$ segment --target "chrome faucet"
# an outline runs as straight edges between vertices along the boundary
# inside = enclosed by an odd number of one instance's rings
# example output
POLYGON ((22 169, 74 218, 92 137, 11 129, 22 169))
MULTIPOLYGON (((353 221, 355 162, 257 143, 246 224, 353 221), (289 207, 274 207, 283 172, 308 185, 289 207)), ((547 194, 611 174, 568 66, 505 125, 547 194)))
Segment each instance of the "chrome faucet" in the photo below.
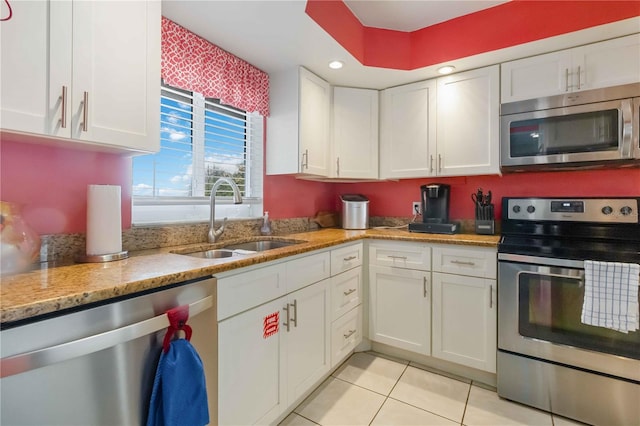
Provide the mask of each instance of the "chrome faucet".
POLYGON ((208 241, 213 244, 224 231, 224 229, 227 218, 225 217, 222 224, 218 230, 215 230, 215 197, 218 189, 221 184, 226 183, 232 188, 234 195, 234 204, 242 204, 242 197, 239 189, 236 183, 232 180, 225 177, 221 177, 212 186, 210 194, 210 218, 208 236, 208 241))

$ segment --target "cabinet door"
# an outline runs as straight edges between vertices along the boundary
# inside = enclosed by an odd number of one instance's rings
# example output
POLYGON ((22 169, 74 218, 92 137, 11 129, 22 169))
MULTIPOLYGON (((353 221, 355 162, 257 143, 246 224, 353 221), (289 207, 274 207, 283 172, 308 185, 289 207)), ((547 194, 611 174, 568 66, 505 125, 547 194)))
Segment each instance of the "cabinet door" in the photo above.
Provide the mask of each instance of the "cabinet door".
MULTIPOLYGON (((0 60, 3 68, 0 73, 2 100, 0 104, 0 128, 39 134, 55 134, 61 127, 63 85, 67 92, 67 105, 71 95, 71 26, 72 10, 70 1, 40 1, 12 1, 13 18, 0 24, 1 39, 0 60), (52 78, 50 82, 50 71, 52 78)), ((2 4, 2 16, 7 16, 9 12, 4 1, 2 4)), ((70 119, 66 117, 66 136, 69 136, 70 119)))
POLYGON ((563 94, 571 90, 572 82, 572 61, 570 51, 566 50, 504 63, 501 66, 501 102, 506 103, 541 97, 563 94))
POLYGON ((471 367, 494 373, 496 372, 497 331, 497 290, 496 281, 492 280, 433 272, 433 325, 432 356, 471 367))
POLYGON ((369 338, 374 341, 426 355, 430 354, 430 326, 431 311, 429 272, 379 266, 370 266, 369 282, 370 312, 369 310, 370 325, 369 338))
POLYGON ((300 172, 314 175, 329 176, 329 137, 331 89, 328 83, 303 68, 300 68, 299 81, 300 88, 299 111, 299 140, 301 157, 301 167, 300 172))
POLYGON ((378 90, 336 87, 333 90, 333 106, 332 111, 333 115, 333 135, 332 176, 343 178, 369 178, 374 179, 378 177, 378 90))
POLYGON ((292 293, 288 296, 289 326, 286 334, 287 382, 288 404, 291 405, 325 375, 330 370, 330 297, 329 280, 325 280, 292 293))
POLYGON ((280 415, 287 405, 283 379, 286 366, 286 358, 282 354, 286 332, 283 327, 285 298, 281 298, 218 323, 218 401, 219 413, 218 424, 226 425, 270 424, 280 415), (270 324, 275 328, 269 329, 270 324))
POLYGON ((441 176, 461 176, 499 173, 499 66, 495 65, 438 79, 437 112, 437 174, 441 176))
POLYGON ((432 175, 436 135, 436 80, 430 80, 383 90, 381 96, 380 141, 380 179, 393 178, 424 177, 432 175))
POLYGON ((586 90, 632 83, 640 82, 640 33, 629 36, 584 46, 572 50, 573 68, 575 76, 580 78, 574 84, 575 90, 586 90))
POLYGON ((159 150, 160 36, 160 2, 135 0, 124 3, 112 2, 74 1, 73 6, 73 84, 71 100, 72 138, 147 151, 159 150), (113 29, 117 21, 118 31, 113 29))

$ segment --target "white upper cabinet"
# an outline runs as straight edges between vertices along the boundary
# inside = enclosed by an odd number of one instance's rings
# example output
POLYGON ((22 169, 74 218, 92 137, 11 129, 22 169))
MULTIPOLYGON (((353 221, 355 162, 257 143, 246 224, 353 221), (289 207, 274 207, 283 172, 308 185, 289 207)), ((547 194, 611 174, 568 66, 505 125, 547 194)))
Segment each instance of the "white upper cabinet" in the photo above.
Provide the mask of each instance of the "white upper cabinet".
POLYGON ((12 19, 2 23, 2 129, 75 140, 122 150, 153 152, 159 149, 160 22, 160 1, 128 1, 124 10, 120 2, 56 1, 39 0, 31 2, 13 2, 14 12, 12 19), (118 29, 114 31, 114 22, 118 22, 118 29))
POLYGON ((424 177, 431 175, 433 170, 432 159, 435 152, 436 128, 436 80, 428 80, 383 90, 381 94, 380 142, 380 179, 397 178, 424 177))
POLYGON ((640 33, 628 36, 552 53, 531 57, 502 64, 501 102, 505 103, 572 92, 640 82, 640 33))
POLYGON ((295 174, 299 173, 329 177, 329 146, 331 89, 330 84, 300 66, 298 69, 270 74, 270 115, 267 126, 266 173, 271 175, 278 174, 295 174))
POLYGON ((492 174, 499 174, 499 65, 488 67, 443 77, 437 80, 437 145, 436 176, 458 176, 492 174))
POLYGON ((332 124, 333 133, 332 146, 333 160, 331 177, 339 178, 374 179, 378 178, 378 136, 379 94, 377 90, 340 87, 333 87, 332 124))

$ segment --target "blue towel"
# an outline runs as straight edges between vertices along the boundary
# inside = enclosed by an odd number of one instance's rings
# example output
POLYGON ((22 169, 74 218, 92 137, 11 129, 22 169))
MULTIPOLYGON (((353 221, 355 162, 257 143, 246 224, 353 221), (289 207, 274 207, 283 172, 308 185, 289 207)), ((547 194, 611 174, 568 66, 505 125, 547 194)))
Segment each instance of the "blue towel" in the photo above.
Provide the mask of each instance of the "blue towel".
POLYGON ((201 359, 190 342, 184 339, 178 339, 171 342, 168 353, 162 351, 156 372, 151 398, 147 422, 147 426, 203 426, 209 423, 208 403, 203 366, 201 359))

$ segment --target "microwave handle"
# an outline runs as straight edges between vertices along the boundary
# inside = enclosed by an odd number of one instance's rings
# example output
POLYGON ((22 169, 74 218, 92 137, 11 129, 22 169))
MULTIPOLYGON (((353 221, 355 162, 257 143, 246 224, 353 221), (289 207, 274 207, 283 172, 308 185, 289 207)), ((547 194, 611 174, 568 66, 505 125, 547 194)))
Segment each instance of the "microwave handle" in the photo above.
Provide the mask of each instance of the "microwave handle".
POLYGON ((622 136, 620 146, 620 156, 624 159, 631 159, 634 153, 633 144, 633 99, 625 99, 621 101, 621 112, 622 118, 621 122, 622 132, 622 136))

